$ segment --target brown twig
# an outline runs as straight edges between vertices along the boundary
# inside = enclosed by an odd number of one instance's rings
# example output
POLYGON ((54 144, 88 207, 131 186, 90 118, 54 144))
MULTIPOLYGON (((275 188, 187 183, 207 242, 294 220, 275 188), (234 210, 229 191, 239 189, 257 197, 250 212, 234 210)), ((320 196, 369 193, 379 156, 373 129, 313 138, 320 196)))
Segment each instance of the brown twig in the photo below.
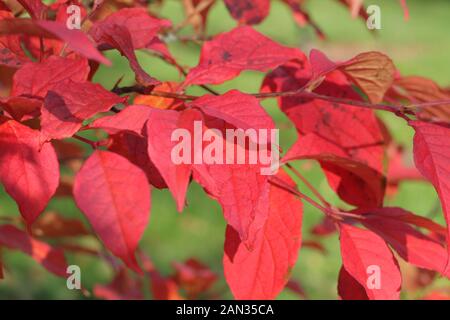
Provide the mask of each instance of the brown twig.
MULTIPOLYGON (((327 101, 334 103, 344 104, 369 109, 386 111, 391 112, 408 121, 411 119, 406 115, 415 115, 413 109, 433 105, 442 105, 449 104, 448 100, 429 102, 410 105, 399 105, 375 104, 368 102, 348 99, 322 95, 306 91, 302 91, 303 89, 293 91, 276 92, 266 93, 258 93, 248 94, 260 99, 294 96, 307 99, 317 99, 327 101)), ((135 92, 148 95, 183 100, 194 100, 200 97, 200 96, 153 90, 136 84, 135 86, 116 88, 112 90, 117 94, 121 94, 135 92)))
POLYGON ((98 143, 96 142, 83 137, 76 134, 72 136, 75 139, 85 143, 89 145, 94 149, 97 149, 98 145, 98 143))
POLYGON ((268 182, 291 193, 299 198, 304 200, 313 206, 321 211, 326 215, 334 220, 343 220, 347 218, 358 220, 364 220, 365 218, 363 215, 355 214, 347 212, 343 212, 332 207, 325 207, 318 203, 316 201, 299 191, 297 187, 293 187, 288 184, 279 178, 275 176, 271 176, 268 182))

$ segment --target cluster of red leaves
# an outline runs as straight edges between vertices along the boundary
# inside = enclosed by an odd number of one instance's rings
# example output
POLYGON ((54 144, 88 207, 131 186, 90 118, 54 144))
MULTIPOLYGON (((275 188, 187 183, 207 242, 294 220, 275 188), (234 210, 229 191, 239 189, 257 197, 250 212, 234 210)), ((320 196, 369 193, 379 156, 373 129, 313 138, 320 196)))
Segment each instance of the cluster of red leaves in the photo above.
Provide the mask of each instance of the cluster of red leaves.
MULTIPOLYGON (((400 181, 407 179, 426 179, 436 187, 446 221, 450 223, 450 142, 449 92, 428 79, 401 76, 388 56, 378 52, 364 52, 346 61, 333 62, 322 52, 313 49, 308 57, 299 49, 282 46, 248 26, 262 21, 269 14, 269 0, 225 1, 227 8, 240 25, 203 43, 198 65, 187 71, 177 64, 162 39, 174 37, 180 27, 149 13, 138 1, 127 7, 114 1, 96 1, 93 7, 83 9, 83 30, 66 29, 66 8, 77 0, 59 0, 49 7, 38 0, 18 0, 23 8, 16 8, 0 2, 0 54, 1 82, 7 95, 0 99, 0 180, 6 191, 16 202, 27 228, 27 233, 10 224, 0 225, 0 246, 25 252, 53 273, 64 277, 66 270, 64 250, 99 255, 97 251, 62 242, 55 248, 45 242, 46 238, 82 236, 89 234, 78 221, 66 220, 53 213, 37 219, 53 196, 71 196, 107 249, 137 274, 149 274, 155 298, 181 298, 180 289, 187 298, 197 298, 212 285, 216 276, 195 259, 175 266, 176 275, 162 277, 144 255, 135 253, 149 220, 151 188, 169 188, 180 212, 185 206, 186 192, 192 180, 200 184, 208 195, 220 203, 227 225, 223 261, 225 277, 235 299, 274 299, 287 284, 302 243, 302 199, 326 214, 324 222, 312 230, 316 235, 339 231, 343 265, 338 280, 339 295, 344 299, 398 299, 402 282, 397 256, 411 264, 450 277, 450 266, 448 256, 450 231, 428 219, 399 208, 382 207, 388 186, 393 191, 400 181), (297 128, 298 138, 282 158, 283 169, 273 176, 260 175, 262 164, 175 164, 171 159, 171 151, 176 144, 170 137, 178 127, 194 132, 194 121, 201 120, 205 127, 220 133, 229 128, 272 129, 276 126, 259 101, 266 98, 276 98, 281 109, 297 128), (287 172, 305 178, 288 163, 302 159, 317 160, 330 186, 342 200, 353 207, 351 211, 333 207, 307 182, 321 204, 300 192, 287 172), (128 60, 136 80, 135 86, 107 89, 91 81, 100 64, 110 64, 100 51, 116 50, 128 60), (416 169, 404 167, 401 150, 394 142, 374 110, 383 110, 401 118, 415 130, 414 157, 416 169), (152 51, 186 75, 181 83, 159 81, 140 65, 135 54, 136 49, 152 51), (231 80, 246 70, 267 72, 259 93, 248 94, 235 90, 220 94, 206 86, 231 80), (374 264, 380 267, 382 285, 379 290, 367 287, 367 269, 374 264), (84 153, 69 141, 74 138, 86 142, 94 149, 80 167, 84 153), (107 132, 107 138, 94 142, 78 134, 87 130, 107 132), (184 92, 191 86, 200 86, 211 93, 195 97, 184 92), (19 18, 24 9, 32 18, 19 18), (60 167, 68 168, 60 178, 60 167)), ((142 281, 115 264, 119 271, 111 285, 95 287, 95 295, 106 298, 142 298, 142 281)), ((208 10, 214 1, 185 1, 187 16, 185 24, 205 23, 208 10)), ((303 1, 287 1, 299 23, 310 22, 302 8, 303 1)), ((352 12, 361 12, 360 1, 339 1, 353 8, 352 12)), ((322 250, 320 243, 305 241, 303 245, 322 250)), ((289 281, 288 287, 301 293, 298 284, 289 281)), ((235 148, 247 153, 246 147, 236 143, 235 148)), ((203 151, 210 147, 211 141, 200 146, 203 151)), ((223 140, 223 146, 234 142, 223 140)), ((211 140, 223 139, 219 134, 211 140)))

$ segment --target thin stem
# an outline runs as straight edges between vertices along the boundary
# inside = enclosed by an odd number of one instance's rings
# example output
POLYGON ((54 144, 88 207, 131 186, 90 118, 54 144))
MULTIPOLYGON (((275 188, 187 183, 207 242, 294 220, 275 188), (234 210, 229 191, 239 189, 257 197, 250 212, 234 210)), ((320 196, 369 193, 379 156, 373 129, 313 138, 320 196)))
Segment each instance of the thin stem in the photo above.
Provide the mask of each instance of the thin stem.
POLYGON ((296 169, 291 165, 288 163, 284 164, 305 184, 314 194, 326 207, 330 208, 331 206, 325 199, 311 183, 296 169))
POLYGON ((269 178, 269 182, 281 188, 282 188, 300 198, 303 199, 327 215, 331 215, 331 210, 328 208, 323 207, 323 206, 304 194, 302 193, 297 189, 289 185, 282 180, 275 176, 273 176, 269 178))
POLYGON ((297 187, 293 187, 289 185, 285 182, 276 176, 269 177, 269 182, 291 193, 299 198, 304 200, 313 206, 321 211, 326 215, 334 220, 342 220, 345 218, 349 218, 357 220, 364 220, 365 218, 364 216, 347 212, 343 212, 339 210, 335 209, 331 207, 324 207, 320 204, 315 201, 311 198, 299 191, 297 187))
POLYGON ((76 134, 72 136, 73 138, 85 143, 89 145, 94 149, 96 149, 98 145, 97 142, 93 141, 83 137, 76 134))
POLYGON ((172 93, 173 92, 154 91, 149 92, 151 93, 146 93, 149 95, 167 98, 170 98, 182 100, 194 100, 200 97, 198 96, 191 95, 172 93))
POLYGON ((63 57, 65 55, 65 51, 68 45, 67 41, 66 44, 65 42, 59 54, 59 56, 63 57))
MULTIPOLYGON (((258 93, 248 94, 260 99, 292 96, 315 99, 318 99, 335 103, 350 105, 374 110, 379 110, 391 112, 404 119, 409 122, 410 118, 406 115, 415 115, 413 109, 432 105, 444 105, 450 103, 448 100, 429 102, 421 104, 405 105, 400 105, 374 104, 367 102, 335 97, 317 94, 315 93, 303 91, 299 90, 293 91, 276 92, 268 93, 258 93)), ((153 90, 139 85, 117 88, 113 89, 113 92, 120 94, 135 92, 143 94, 167 98, 170 98, 182 100, 195 100, 201 96, 183 94, 153 90)))
POLYGON ((423 109, 427 107, 435 106, 440 105, 444 105, 449 104, 450 106, 450 100, 444 100, 440 101, 436 101, 426 102, 414 104, 409 105, 408 108, 423 109))
POLYGON ((281 97, 292 96, 308 98, 318 99, 336 103, 344 104, 361 107, 372 109, 382 110, 396 113, 399 112, 413 114, 411 110, 404 106, 397 106, 382 104, 374 104, 367 102, 348 99, 329 96, 322 95, 311 92, 304 91, 300 90, 280 92, 262 93, 252 94, 257 98, 264 99, 268 98, 281 97))

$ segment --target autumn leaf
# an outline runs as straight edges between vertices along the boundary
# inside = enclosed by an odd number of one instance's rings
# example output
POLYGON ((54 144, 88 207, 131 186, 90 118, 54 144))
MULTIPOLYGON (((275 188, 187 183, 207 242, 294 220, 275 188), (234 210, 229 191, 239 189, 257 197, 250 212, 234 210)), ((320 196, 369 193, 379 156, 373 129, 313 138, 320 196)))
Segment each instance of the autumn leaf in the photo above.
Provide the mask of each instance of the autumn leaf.
POLYGON ((126 131, 115 134, 110 137, 112 141, 107 150, 117 153, 121 155, 140 168, 146 173, 149 183, 155 187, 160 189, 168 187, 160 173, 154 164, 150 159, 147 152, 148 148, 147 139, 144 137, 126 131))
POLYGON ((343 266, 342 266, 339 273, 338 280, 338 293, 340 298, 344 300, 369 300, 366 292, 364 287, 351 275, 347 272, 343 266))
MULTIPOLYGON (((329 184, 339 195, 345 201, 356 206, 365 207, 376 207, 382 205, 385 189, 385 180, 383 176, 384 138, 378 121, 373 111, 344 104, 331 102, 323 100, 292 96, 279 98, 278 102, 282 110, 295 125, 299 138, 283 157, 282 162, 286 162, 298 159, 313 159, 318 160, 326 174, 329 184)), ((318 70, 328 70, 327 66, 315 70, 305 61, 295 61, 278 68, 268 75, 264 81, 262 90, 268 92, 297 90, 308 84, 314 73, 322 73, 318 70)), ((336 70, 327 74, 314 92, 322 95, 344 97, 359 101, 359 97, 351 87, 342 72, 336 70)))
POLYGON ((70 59, 53 56, 39 63, 31 62, 26 64, 14 74, 11 96, 35 96, 44 98, 49 90, 51 90, 54 86, 59 85, 69 80, 81 82, 87 80, 88 75, 90 70, 87 61, 84 59, 70 59))
POLYGON ((8 120, 0 124, 0 162, 0 180, 5 187, 6 191, 17 203, 20 211, 27 224, 31 225, 45 208, 58 187, 59 181, 59 166, 55 152, 53 148, 50 144, 46 143, 42 145, 39 140, 39 132, 29 128, 13 120, 8 120))
POLYGON ((312 71, 312 82, 334 70, 341 70, 348 78, 352 82, 364 92, 372 103, 380 103, 383 99, 384 95, 391 86, 394 80, 395 71, 395 67, 391 59, 387 56, 379 52, 373 51, 361 53, 349 60, 344 62, 335 63, 328 59, 325 54, 318 50, 312 49, 310 55, 310 60, 312 71))
POLYGON ((77 205, 86 216, 96 233, 111 252, 123 260, 127 266, 137 272, 142 273, 134 254, 148 222, 150 209, 150 191, 145 173, 122 156, 111 152, 97 150, 90 156, 76 176, 74 187, 74 197, 77 205))
POLYGON ((55 85, 45 96, 44 104, 42 110, 42 120, 41 124, 42 135, 45 140, 66 138, 71 136, 81 128, 83 121, 101 112, 109 111, 114 105, 125 102, 125 99, 118 96, 104 89, 101 85, 88 82, 74 82, 68 79, 68 82, 55 85))
POLYGON ((23 231, 11 225, 0 225, 0 245, 13 250, 18 250, 30 256, 50 272, 61 277, 66 277, 67 264, 63 252, 60 250, 52 247, 46 243, 33 238, 23 231))
MULTIPOLYGON (((442 244, 411 226, 407 221, 412 223, 415 222, 422 226, 428 219, 421 217, 414 219, 416 216, 399 208, 382 208, 369 211, 364 215, 368 217, 363 222, 366 227, 376 233, 389 243, 400 256, 406 261, 419 267, 436 271, 448 277, 444 272, 447 261, 447 251, 442 244)), ((429 219, 427 224, 434 224, 429 219)))
POLYGON ((232 90, 220 96, 209 95, 205 95, 189 104, 191 106, 196 107, 208 115, 223 120, 237 128, 246 129, 263 129, 268 130, 276 128, 273 121, 266 111, 262 107, 256 98, 246 94, 242 93, 237 90, 232 90))
POLYGON ((224 0, 226 6, 232 17, 240 23, 252 25, 253 24, 257 24, 264 20, 269 13, 270 9, 270 0, 224 0))
MULTIPOLYGON (((432 80, 424 77, 414 76, 400 76, 395 79, 393 84, 387 94, 389 98, 393 99, 396 103, 400 103, 404 100, 408 100, 412 104, 417 104, 443 100, 450 100, 450 94, 432 80)), ((449 108, 450 104, 443 104, 441 105, 428 106, 417 109, 418 116, 421 120, 428 121, 437 121, 450 122, 450 113, 449 108)))
POLYGON ((303 57, 303 53, 298 49, 285 47, 278 44, 248 26, 243 26, 232 30, 232 31, 215 36, 213 40, 205 42, 201 51, 199 64, 189 72, 183 86, 203 84, 218 84, 234 78, 239 75, 242 70, 268 71, 292 59, 303 57))
MULTIPOLYGON (((227 226, 225 245, 225 252, 223 261, 225 277, 236 299, 274 299, 285 286, 289 278, 289 273, 297 260, 297 256, 301 245, 302 205, 301 201, 287 191, 273 184, 270 188, 268 217, 263 227, 258 234, 254 245, 251 250, 241 241, 238 234, 231 226, 227 226)), ((290 185, 294 184, 287 174, 280 170, 278 177, 290 185)))
POLYGON ((97 49, 88 37, 82 31, 75 29, 71 30, 66 27, 66 25, 60 22, 43 20, 35 20, 16 18, 14 19, 4 19, 0 20, 0 35, 6 35, 25 34, 31 36, 35 36, 53 39, 58 39, 64 42, 74 51, 85 57, 107 65, 111 64, 97 49))
POLYGON ((140 300, 144 298, 142 291, 143 287, 143 283, 142 279, 138 278, 132 278, 127 269, 126 268, 122 268, 117 271, 111 283, 105 285, 95 284, 93 291, 94 296, 101 299, 110 300, 140 300))
MULTIPOLYGON (((440 198, 442 208, 447 224, 447 250, 450 250, 449 242, 450 236, 450 187, 448 183, 450 180, 450 141, 448 138, 450 135, 450 128, 436 124, 427 123, 419 121, 413 121, 409 123, 415 129, 414 144, 414 159, 416 166, 423 176, 425 176, 434 186, 440 198)), ((444 273, 450 272, 449 260, 447 262, 444 273)))
POLYGON ((145 134, 148 140, 148 153, 149 157, 159 171, 172 194, 176 202, 178 211, 182 211, 185 205, 185 198, 188 185, 192 170, 191 165, 185 163, 175 164, 171 157, 173 148, 177 145, 177 141, 172 140, 172 134, 177 128, 182 128, 187 130, 193 134, 193 122, 196 118, 201 120, 201 114, 197 111, 193 110, 182 113, 170 110, 162 110, 154 109, 148 119, 145 129, 145 134))
POLYGON ((131 37, 134 49, 139 49, 144 48, 149 45, 160 29, 171 27, 171 23, 169 20, 153 18, 145 8, 124 8, 111 14, 99 22, 96 22, 88 32, 99 45, 105 44, 109 44, 109 38, 105 34, 105 30, 112 28, 115 26, 122 26, 127 29, 131 37))
POLYGON ((111 115, 102 117, 95 120, 89 125, 89 128, 94 129, 102 129, 111 134, 116 134, 122 131, 127 131, 132 132, 138 135, 142 135, 142 132, 145 124, 153 112, 152 108, 146 106, 138 105, 130 105, 125 108, 118 113, 111 115))
POLYGON ((401 286, 401 275, 398 264, 389 248, 383 239, 371 231, 365 230, 346 224, 340 224, 340 240, 343 265, 346 271, 363 287, 369 299, 377 299, 386 300, 399 299, 399 295, 401 286))
MULTIPOLYGON (((134 99, 134 104, 139 105, 143 105, 159 109, 174 109, 183 103, 183 101, 177 99, 160 97, 151 95, 151 94, 147 95, 141 94, 143 95, 137 95, 134 99)), ((157 91, 176 93, 179 84, 175 82, 164 82, 159 85, 155 86, 154 90, 157 91)))

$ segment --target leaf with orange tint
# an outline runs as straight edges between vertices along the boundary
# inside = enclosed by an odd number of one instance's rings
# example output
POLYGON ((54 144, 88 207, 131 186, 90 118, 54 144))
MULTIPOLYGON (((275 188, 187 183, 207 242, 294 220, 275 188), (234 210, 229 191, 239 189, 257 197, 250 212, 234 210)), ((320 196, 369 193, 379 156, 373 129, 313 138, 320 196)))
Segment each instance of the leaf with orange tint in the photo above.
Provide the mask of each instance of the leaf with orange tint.
POLYGON ((395 67, 391 59, 384 54, 374 51, 370 51, 359 54, 347 62, 340 68, 368 97, 372 103, 378 103, 382 101, 385 93, 392 84, 394 79, 395 67))
MULTIPOLYGON (((393 98, 406 99, 410 101, 413 104, 437 101, 442 100, 450 100, 450 93, 445 91, 445 89, 441 88, 437 83, 428 78, 417 76, 406 76, 404 77, 400 77, 394 81, 394 82, 389 93, 393 98)), ((427 120, 438 120, 450 122, 450 103, 447 104, 424 107, 418 110, 418 115, 420 119, 427 120)))
MULTIPOLYGON (((181 101, 171 98, 167 98, 150 95, 137 95, 134 100, 134 104, 139 105, 146 105, 154 108, 161 109, 173 109, 182 103, 181 101)), ((176 92, 179 83, 173 82, 164 82, 155 87, 153 91, 158 91, 174 93, 176 92)))

